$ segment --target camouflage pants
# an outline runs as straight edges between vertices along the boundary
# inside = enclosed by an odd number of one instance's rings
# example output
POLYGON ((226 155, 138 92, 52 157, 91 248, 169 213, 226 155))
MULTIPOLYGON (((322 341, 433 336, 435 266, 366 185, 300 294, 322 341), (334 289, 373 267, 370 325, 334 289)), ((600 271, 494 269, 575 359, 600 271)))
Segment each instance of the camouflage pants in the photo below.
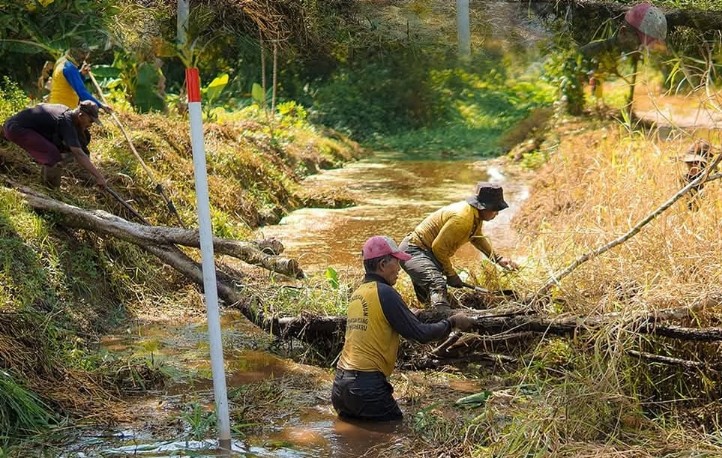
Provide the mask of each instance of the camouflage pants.
POLYGON ((451 306, 449 294, 447 289, 446 278, 443 273, 441 265, 432 253, 414 245, 409 245, 408 238, 404 238, 399 248, 404 251, 412 257, 410 260, 400 263, 403 269, 411 278, 417 299, 423 304, 430 305, 436 307, 442 306, 447 307, 451 306))

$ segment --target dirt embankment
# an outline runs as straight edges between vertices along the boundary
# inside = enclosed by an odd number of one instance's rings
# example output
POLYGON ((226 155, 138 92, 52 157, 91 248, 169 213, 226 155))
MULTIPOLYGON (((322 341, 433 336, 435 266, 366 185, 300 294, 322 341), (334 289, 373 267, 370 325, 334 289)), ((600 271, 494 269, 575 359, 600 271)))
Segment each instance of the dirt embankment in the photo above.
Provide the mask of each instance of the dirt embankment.
MULTIPOLYGON (((180 318, 203 311, 196 287, 135 246, 80 230, 72 230, 56 224, 51 214, 40 215, 32 211, 12 188, 15 184, 25 185, 63 201, 83 208, 104 210, 132 220, 132 216, 116 200, 94 188, 92 180, 74 163, 66 164, 60 190, 49 190, 39 183, 39 168, 18 146, 2 141, 0 145, 0 171, 5 182, 0 191, 0 243, 3 247, 0 263, 0 366, 14 384, 29 392, 47 411, 105 421, 117 419, 119 413, 108 407, 127 389, 136 390, 140 380, 148 388, 163 378, 144 362, 121 361, 94 353, 99 336, 139 315, 151 317, 163 314, 180 318)), ((204 125, 213 226, 218 236, 243 240, 259 225, 273 223, 302 202, 297 183, 306 175, 350 161, 365 154, 357 144, 333 132, 321 132, 299 119, 278 118, 270 128, 259 112, 258 117, 204 125)), ((196 219, 192 156, 186 119, 123 113, 119 115, 137 150, 177 208, 181 219, 192 228, 196 219)), ((91 157, 113 188, 153 225, 176 225, 176 220, 154 189, 155 184, 132 153, 119 129, 106 121, 104 129, 92 128, 91 157)), ((12 404, 0 404, 3 418, 15 418, 12 404)), ((241 267, 235 267, 239 277, 245 276, 241 267)))

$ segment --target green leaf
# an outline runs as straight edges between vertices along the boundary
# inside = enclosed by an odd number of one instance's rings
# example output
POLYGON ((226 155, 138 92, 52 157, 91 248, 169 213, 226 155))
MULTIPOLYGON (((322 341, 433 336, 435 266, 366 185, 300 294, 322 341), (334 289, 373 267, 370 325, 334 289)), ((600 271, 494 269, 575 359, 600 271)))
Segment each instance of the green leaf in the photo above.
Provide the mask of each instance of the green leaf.
POLYGON ((228 83, 229 79, 229 74, 225 73, 216 77, 203 91, 207 99, 208 104, 218 97, 228 83))
POLYGON ((120 70, 110 65, 93 65, 91 69, 93 75, 98 79, 114 79, 120 77, 120 70))
POLYGON ((264 104, 265 102, 265 93, 262 87, 262 86, 257 83, 254 83, 252 87, 252 97, 254 101, 260 105, 264 104))
POLYGON ((333 289, 338 289, 339 287, 339 276, 337 271, 331 267, 328 267, 325 271, 324 275, 327 280, 333 289))
POLYGON ((483 406, 491 395, 493 393, 488 390, 483 390, 481 392, 458 399, 454 404, 458 406, 470 407, 474 408, 483 406))

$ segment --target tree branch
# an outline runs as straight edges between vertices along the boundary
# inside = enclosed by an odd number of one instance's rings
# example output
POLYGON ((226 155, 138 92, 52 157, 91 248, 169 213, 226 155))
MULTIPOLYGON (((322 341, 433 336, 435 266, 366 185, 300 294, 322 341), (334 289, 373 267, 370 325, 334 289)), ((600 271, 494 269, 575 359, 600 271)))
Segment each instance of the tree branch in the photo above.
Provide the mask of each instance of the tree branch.
POLYGON ((586 253, 579 257, 564 269, 553 274, 544 286, 534 295, 538 298, 547 294, 552 287, 559 284, 561 280, 570 274, 579 266, 588 261, 625 242, 641 231, 642 228, 670 207, 678 200, 692 189, 704 182, 707 181, 710 171, 716 167, 722 159, 722 154, 719 154, 708 168, 698 177, 689 183, 670 198, 659 207, 639 222, 628 232, 606 244, 590 252, 586 253))
MULTIPOLYGON (((45 195, 24 186, 12 186, 21 193, 30 206, 37 210, 54 212, 60 216, 63 224, 71 227, 80 228, 115 237, 141 246, 156 245, 181 245, 198 248, 200 247, 199 231, 174 227, 148 226, 130 222, 122 218, 100 210, 86 210, 52 199, 45 195)), ((239 241, 214 237, 213 244, 215 253, 231 256, 250 264, 295 278, 302 278, 304 275, 296 260, 268 254, 262 251, 257 243, 239 241)))

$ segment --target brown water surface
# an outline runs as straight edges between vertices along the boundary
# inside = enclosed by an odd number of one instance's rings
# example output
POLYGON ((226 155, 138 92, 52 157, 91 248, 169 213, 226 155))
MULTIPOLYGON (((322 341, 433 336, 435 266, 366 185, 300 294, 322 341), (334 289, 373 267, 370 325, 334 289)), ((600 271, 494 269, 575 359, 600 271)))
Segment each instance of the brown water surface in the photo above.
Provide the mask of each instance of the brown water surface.
MULTIPOLYGON (((259 237, 275 237, 281 240, 286 248, 284 255, 298 259, 302 268, 308 272, 322 271, 329 267, 339 270, 360 267, 360 249, 366 239, 374 235, 388 235, 399 242, 428 214, 445 205, 465 198, 473 193, 474 185, 479 181, 490 181, 502 185, 510 208, 500 212, 496 219, 484 224, 484 233, 490 237, 495 248, 506 254, 513 254, 517 243, 516 235, 510 228, 510 220, 528 194, 527 184, 517 179, 518 172, 504 170, 499 160, 476 161, 472 160, 448 161, 400 161, 390 157, 377 156, 371 159, 355 163, 341 169, 331 170, 308 178, 303 185, 315 189, 344 189, 357 202, 357 206, 341 209, 306 208, 298 210, 283 218, 279 225, 262 228, 257 232, 259 237)), ((459 267, 480 260, 482 255, 467 243, 457 252, 455 259, 459 267)))

